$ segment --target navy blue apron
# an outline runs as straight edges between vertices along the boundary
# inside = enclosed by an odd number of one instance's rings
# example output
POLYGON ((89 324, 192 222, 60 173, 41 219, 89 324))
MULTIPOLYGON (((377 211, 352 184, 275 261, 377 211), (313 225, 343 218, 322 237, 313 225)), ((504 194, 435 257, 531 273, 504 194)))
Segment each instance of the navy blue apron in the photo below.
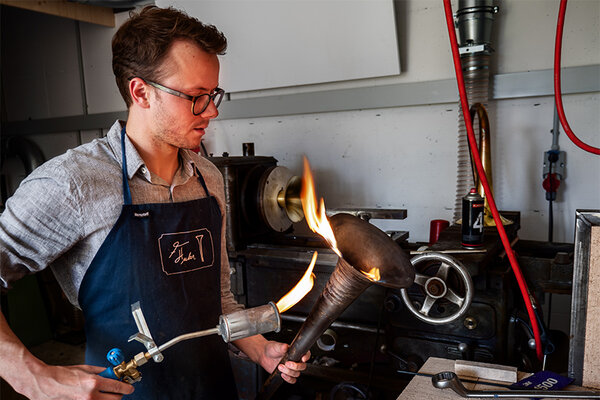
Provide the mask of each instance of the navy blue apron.
MULTIPOLYGON (((105 355, 112 347, 122 348, 126 361, 147 348, 136 340, 128 344, 128 337, 138 331, 131 312, 131 304, 139 301, 152 336, 158 346, 179 335, 217 326, 221 308, 220 274, 221 268, 221 214, 216 198, 211 196, 199 171, 198 179, 207 194, 206 198, 177 203, 132 204, 128 180, 125 152, 125 128, 121 134, 124 203, 120 216, 95 256, 83 279, 79 294, 79 303, 85 316, 86 346, 86 365, 109 366, 105 355)), ((227 351, 227 346, 219 335, 212 335, 179 343, 164 351, 164 360, 158 364, 152 360, 139 368, 143 380, 134 384, 135 392, 123 399, 236 399, 237 395, 227 351)))

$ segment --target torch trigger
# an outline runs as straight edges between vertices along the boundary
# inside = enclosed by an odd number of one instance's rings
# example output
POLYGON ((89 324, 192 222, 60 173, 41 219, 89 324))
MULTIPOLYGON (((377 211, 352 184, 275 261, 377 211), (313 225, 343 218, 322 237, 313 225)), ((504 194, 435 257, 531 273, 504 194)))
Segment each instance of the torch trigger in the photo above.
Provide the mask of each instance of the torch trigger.
POLYGON ((129 337, 128 342, 137 341, 141 343, 145 346, 148 351, 149 356, 153 357, 154 361, 158 363, 159 362, 163 361, 164 357, 156 345, 153 339, 139 332, 129 337))
POLYGON ((131 311, 139 332, 131 336, 128 341, 136 340, 142 343, 147 348, 148 352, 155 362, 160 363, 164 358, 153 339, 140 306, 140 301, 131 304, 131 311))

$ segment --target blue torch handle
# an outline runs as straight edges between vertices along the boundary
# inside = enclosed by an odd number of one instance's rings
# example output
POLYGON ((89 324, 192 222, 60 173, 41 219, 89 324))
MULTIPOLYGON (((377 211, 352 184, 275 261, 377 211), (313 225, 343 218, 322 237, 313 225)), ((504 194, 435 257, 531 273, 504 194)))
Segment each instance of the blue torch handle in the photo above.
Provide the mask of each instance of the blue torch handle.
POLYGON ((111 379, 119 380, 119 379, 115 374, 113 368, 115 367, 109 367, 100 373, 99 374, 100 376, 111 379))
MULTIPOLYGON (((118 348, 112 348, 107 354, 107 360, 114 366, 116 366, 120 364, 124 361, 124 357, 122 351, 118 348)), ((114 372, 114 367, 108 367, 103 371, 99 375, 103 377, 111 379, 120 380, 114 372)))

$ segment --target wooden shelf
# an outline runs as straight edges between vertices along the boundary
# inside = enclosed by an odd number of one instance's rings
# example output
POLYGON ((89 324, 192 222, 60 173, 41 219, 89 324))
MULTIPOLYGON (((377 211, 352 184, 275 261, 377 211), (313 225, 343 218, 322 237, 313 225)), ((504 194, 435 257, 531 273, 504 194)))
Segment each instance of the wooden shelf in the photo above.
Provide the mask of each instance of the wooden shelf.
POLYGON ((113 10, 108 7, 102 7, 71 2, 64 0, 0 0, 0 4, 29 10, 81 21, 109 27, 115 27, 115 19, 113 10))

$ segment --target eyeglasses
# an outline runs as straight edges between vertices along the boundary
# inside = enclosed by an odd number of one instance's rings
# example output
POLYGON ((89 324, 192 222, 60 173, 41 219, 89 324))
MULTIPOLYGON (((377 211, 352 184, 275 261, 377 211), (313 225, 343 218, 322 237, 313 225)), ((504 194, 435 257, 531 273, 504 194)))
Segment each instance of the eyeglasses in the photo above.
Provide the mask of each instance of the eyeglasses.
POLYGON ((214 104, 216 108, 220 105, 225 93, 224 89, 218 88, 214 89, 212 93, 203 94, 198 96, 191 96, 167 87, 152 81, 144 80, 145 82, 154 87, 169 94, 180 97, 187 100, 192 101, 192 113, 196 116, 202 114, 208 106, 211 100, 214 104))

